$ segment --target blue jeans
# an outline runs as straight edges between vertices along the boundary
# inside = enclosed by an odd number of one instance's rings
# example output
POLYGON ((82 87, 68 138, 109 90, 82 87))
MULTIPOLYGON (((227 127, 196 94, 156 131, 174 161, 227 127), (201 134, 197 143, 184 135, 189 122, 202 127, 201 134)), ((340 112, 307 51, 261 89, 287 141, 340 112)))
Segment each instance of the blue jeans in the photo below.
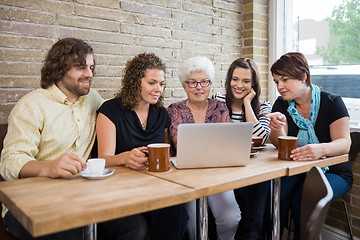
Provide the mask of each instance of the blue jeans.
MULTIPOLYGON (((291 209, 291 217, 294 221, 295 230, 294 231, 294 240, 300 239, 300 222, 301 204, 303 185, 306 177, 306 173, 293 176, 281 178, 280 206, 280 230, 282 235, 289 210, 291 209)), ((351 187, 351 183, 347 182, 344 178, 336 174, 330 173, 324 173, 329 182, 332 188, 334 194, 332 200, 334 200, 346 193, 351 187)))

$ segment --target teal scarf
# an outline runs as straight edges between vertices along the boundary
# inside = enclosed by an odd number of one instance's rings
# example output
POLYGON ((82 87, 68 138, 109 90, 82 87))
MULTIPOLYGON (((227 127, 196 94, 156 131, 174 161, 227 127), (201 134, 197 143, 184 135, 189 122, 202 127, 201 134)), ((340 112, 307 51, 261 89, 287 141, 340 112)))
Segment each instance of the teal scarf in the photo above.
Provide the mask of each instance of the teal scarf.
MULTIPOLYGON (((289 106, 287 110, 289 114, 292 118, 295 124, 299 127, 299 131, 297 136, 298 138, 298 147, 304 146, 308 144, 318 144, 319 142, 317 137, 315 133, 314 126, 316 122, 319 111, 320 105, 320 90, 318 86, 312 84, 311 87, 312 92, 311 93, 310 119, 309 120, 301 116, 301 115, 295 106, 295 101, 293 100, 288 101, 289 106)), ((323 169, 324 173, 329 168, 327 167, 323 169)))

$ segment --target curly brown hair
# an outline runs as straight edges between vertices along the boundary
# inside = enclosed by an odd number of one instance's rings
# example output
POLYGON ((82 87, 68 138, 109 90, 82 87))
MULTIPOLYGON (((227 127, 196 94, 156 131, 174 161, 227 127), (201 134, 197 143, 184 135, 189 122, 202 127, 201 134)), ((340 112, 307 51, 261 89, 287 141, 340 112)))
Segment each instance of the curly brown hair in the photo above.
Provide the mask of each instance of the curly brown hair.
MULTIPOLYGON (((130 109, 134 109, 134 108, 138 103, 141 99, 141 80, 145 75, 145 71, 149 69, 156 69, 161 70, 166 74, 166 67, 162 60, 153 53, 142 53, 135 56, 132 60, 127 61, 126 66, 124 70, 124 76, 122 80, 122 87, 118 93, 116 94, 115 98, 120 98, 122 102, 123 107, 130 109)), ((155 105, 155 106, 163 107, 163 96, 162 94, 155 105)))
MULTIPOLYGON (((81 67, 86 66, 86 59, 87 55, 93 54, 93 48, 84 41, 80 39, 72 38, 64 38, 55 43, 49 51, 45 59, 44 64, 41 70, 41 80, 40 84, 42 88, 46 89, 59 81, 64 77, 65 73, 73 67, 81 67)), ((95 70, 95 59, 94 61, 94 66, 92 70, 93 75, 95 70)))

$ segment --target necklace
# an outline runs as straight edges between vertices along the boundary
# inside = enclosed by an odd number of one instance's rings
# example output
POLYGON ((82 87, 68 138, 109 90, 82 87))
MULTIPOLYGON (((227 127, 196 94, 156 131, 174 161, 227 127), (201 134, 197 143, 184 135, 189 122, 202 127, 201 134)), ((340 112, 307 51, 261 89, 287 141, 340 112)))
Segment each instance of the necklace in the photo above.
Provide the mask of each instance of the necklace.
POLYGON ((147 123, 146 122, 147 118, 144 122, 141 122, 141 123, 143 130, 146 130, 147 123))
POLYGON ((137 115, 140 122, 141 126, 143 130, 146 130, 147 124, 148 114, 146 113, 144 113, 140 114, 140 112, 135 111, 137 110, 134 110, 137 115))
POLYGON ((308 111, 304 111, 304 110, 299 104, 295 103, 296 107, 296 108, 301 115, 303 117, 307 119, 310 119, 310 110, 308 111))

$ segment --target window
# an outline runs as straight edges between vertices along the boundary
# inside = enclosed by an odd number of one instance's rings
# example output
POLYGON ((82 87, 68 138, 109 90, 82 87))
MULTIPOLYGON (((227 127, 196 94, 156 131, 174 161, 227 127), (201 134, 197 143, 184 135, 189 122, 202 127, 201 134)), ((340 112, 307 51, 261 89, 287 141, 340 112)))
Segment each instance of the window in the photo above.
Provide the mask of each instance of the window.
MULTIPOLYGON (((342 96, 350 114, 350 125, 360 127, 360 43, 358 40, 360 37, 360 8, 359 0, 275 0, 270 2, 269 66, 284 53, 292 51, 298 51, 303 53, 307 57, 310 67, 313 83, 317 85, 322 89, 329 91, 342 96)), ((275 100, 277 92, 274 84, 270 80, 269 87, 269 94, 271 103, 275 100)))

